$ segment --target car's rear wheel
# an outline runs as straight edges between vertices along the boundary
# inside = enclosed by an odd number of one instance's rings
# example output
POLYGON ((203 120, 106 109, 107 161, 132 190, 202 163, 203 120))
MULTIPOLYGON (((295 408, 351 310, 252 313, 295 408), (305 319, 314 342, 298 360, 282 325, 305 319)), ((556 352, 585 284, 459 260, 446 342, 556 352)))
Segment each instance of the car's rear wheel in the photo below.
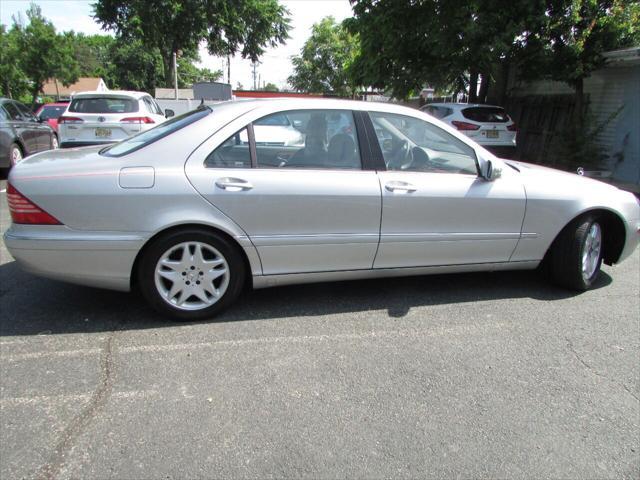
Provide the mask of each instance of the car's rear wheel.
POLYGON ((151 306, 161 313, 180 320, 196 320, 211 317, 225 308, 237 298, 243 287, 245 275, 244 263, 238 248, 223 237, 201 229, 189 229, 173 232, 154 241, 144 252, 139 264, 138 279, 142 293, 151 306))
POLYGON ((10 168, 14 166, 21 161, 22 161, 23 157, 23 153, 19 145, 12 143, 9 150, 10 168))
POLYGON ((54 149, 58 149, 59 147, 59 143, 57 135, 53 134, 51 140, 51 148, 54 149))
POLYGON ((551 250, 550 267, 552 276, 556 283, 567 288, 584 291, 590 288, 596 280, 600 272, 602 261, 603 229, 596 216, 584 216, 574 221, 564 229, 556 240, 551 250))

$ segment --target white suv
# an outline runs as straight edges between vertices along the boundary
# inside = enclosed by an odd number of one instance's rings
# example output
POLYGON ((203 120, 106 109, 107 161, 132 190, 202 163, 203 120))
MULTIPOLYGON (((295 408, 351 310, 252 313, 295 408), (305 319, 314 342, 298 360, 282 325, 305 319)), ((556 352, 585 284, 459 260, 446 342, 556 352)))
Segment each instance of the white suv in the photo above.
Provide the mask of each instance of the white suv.
POLYGON ((113 91, 99 92, 84 92, 74 95, 65 112, 58 120, 60 147, 64 148, 112 143, 122 140, 165 121, 169 117, 173 116, 174 112, 170 110, 163 112, 155 100, 148 93, 131 91, 113 91))
POLYGON ((484 147, 516 147, 517 126, 502 107, 482 104, 450 103, 433 103, 422 106, 421 110, 432 115, 457 129, 484 147))

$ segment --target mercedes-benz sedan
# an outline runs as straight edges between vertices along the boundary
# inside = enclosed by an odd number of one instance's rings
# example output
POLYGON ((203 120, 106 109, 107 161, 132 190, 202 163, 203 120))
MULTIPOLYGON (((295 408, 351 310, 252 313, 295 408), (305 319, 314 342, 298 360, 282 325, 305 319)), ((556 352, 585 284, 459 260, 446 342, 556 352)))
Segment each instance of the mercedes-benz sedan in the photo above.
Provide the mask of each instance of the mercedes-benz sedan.
POLYGON ((195 110, 114 145, 54 151, 35 155, 20 163, 11 173, 7 192, 13 223, 4 238, 8 248, 22 268, 39 275, 81 284, 127 291, 137 286, 156 310, 183 320, 209 317, 231 304, 247 283, 255 288, 296 283, 436 273, 537 268, 544 263, 556 284, 585 291, 596 281, 602 263, 619 263, 633 252, 639 240, 640 206, 635 196, 600 182, 546 168, 498 159, 461 133, 423 112, 395 105, 333 100, 295 100, 232 101, 195 110), (263 138, 256 142, 255 124, 269 124, 269 117, 284 114, 296 120, 303 141, 290 143, 263 138))

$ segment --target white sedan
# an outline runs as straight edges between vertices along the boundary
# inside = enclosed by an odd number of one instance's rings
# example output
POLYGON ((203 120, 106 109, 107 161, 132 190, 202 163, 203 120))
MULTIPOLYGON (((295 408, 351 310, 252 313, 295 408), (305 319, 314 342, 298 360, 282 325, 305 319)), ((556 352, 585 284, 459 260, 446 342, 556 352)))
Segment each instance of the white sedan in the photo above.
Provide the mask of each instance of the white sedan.
POLYGON ((84 92, 74 95, 65 112, 58 119, 58 132, 61 148, 107 144, 119 141, 151 128, 165 121, 167 117, 172 117, 174 113, 171 109, 163 112, 155 100, 147 93, 131 91, 111 91, 84 92))
POLYGON ((569 289, 586 290, 596 282, 602 263, 619 263, 633 252, 640 238, 640 204, 636 196, 595 180, 533 165, 500 160, 456 130, 420 111, 389 104, 334 100, 281 99, 229 102, 197 109, 119 143, 105 147, 51 151, 30 156, 11 171, 7 193, 13 222, 4 242, 21 267, 35 274, 81 284, 127 291, 137 286, 152 306, 162 313, 186 320, 210 317, 232 303, 246 285, 257 288, 296 283, 472 271, 530 269, 545 266, 554 282, 569 289), (257 142, 256 127, 284 114, 304 125, 304 143, 283 144, 279 130, 257 142))

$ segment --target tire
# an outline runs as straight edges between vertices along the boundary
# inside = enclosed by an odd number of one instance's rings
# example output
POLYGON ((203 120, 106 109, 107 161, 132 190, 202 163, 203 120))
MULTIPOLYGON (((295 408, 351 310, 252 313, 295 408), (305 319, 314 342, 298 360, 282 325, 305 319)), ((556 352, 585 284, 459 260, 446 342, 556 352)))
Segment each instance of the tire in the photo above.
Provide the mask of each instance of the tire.
POLYGON ((18 144, 12 143, 9 149, 9 168, 11 168, 21 161, 24 157, 22 150, 18 144))
POLYGON ((144 250, 138 265, 137 277, 141 292, 149 304, 160 313, 180 321, 189 321, 210 318, 229 306, 238 296, 243 289, 246 273, 243 259, 238 247, 223 237, 203 229, 190 228, 172 232, 157 239, 144 250))
POLYGON ((59 142, 58 138, 56 134, 53 134, 51 138, 51 149, 53 149, 54 150, 59 148, 59 142))
POLYGON ((594 283, 599 275, 602 262, 603 230, 596 216, 585 216, 572 221, 559 235, 552 247, 549 265, 550 274, 554 282, 561 286, 571 289, 581 291, 588 290, 594 283))

